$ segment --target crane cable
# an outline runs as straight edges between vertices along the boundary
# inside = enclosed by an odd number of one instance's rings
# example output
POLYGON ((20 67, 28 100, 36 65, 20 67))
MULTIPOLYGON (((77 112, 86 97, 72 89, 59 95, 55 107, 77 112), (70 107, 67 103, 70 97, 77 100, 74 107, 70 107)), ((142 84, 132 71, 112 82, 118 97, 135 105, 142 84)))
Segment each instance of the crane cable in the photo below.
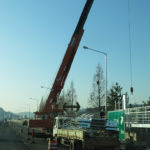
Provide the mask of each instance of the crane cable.
POLYGON ((128 0, 128 22, 129 36, 129 44, 130 58, 130 76, 131 86, 130 90, 131 94, 133 94, 133 90, 132 81, 132 46, 131 33, 131 27, 130 14, 130 0, 128 0))

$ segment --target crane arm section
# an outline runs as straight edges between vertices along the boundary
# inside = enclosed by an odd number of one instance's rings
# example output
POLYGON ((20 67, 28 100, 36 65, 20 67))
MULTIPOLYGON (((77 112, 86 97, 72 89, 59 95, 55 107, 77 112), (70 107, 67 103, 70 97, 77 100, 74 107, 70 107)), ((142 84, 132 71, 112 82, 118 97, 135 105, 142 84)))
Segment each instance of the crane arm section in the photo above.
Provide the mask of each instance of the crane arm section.
POLYGON ((46 115, 47 117, 47 119, 46 120, 32 119, 29 120, 29 127, 39 128, 39 127, 52 129, 53 127, 54 122, 54 118, 58 113, 62 113, 63 111, 63 109, 58 108, 58 105, 56 105, 57 101, 57 99, 63 87, 68 74, 72 63, 77 50, 82 37, 84 31, 83 28, 90 10, 94 0, 87 0, 81 15, 77 25, 73 34, 70 42, 67 49, 57 74, 52 87, 49 95, 43 110, 42 112, 35 112, 36 116, 41 115, 41 116, 46 115))
POLYGON ((75 30, 73 34, 70 42, 67 49, 61 64, 55 79, 51 90, 45 105, 43 112, 48 113, 50 112, 51 105, 56 103, 57 102, 57 98, 59 95, 61 91, 64 86, 64 84, 70 69, 72 63, 77 50, 82 37, 84 31, 83 27, 85 23, 90 10, 94 0, 87 0, 86 4, 85 5, 79 20, 75 30))

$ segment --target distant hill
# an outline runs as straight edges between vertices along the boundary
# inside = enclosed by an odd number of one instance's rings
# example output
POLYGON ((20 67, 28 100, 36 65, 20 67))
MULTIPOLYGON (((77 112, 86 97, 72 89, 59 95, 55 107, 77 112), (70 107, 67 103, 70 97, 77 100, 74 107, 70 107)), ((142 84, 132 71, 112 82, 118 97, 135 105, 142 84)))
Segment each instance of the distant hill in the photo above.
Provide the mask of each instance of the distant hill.
POLYGON ((8 119, 12 119, 25 118, 30 118, 28 117, 33 118, 34 116, 35 115, 31 112, 27 112, 13 113, 8 111, 8 112, 4 110, 4 109, 0 107, 0 120, 8 119))
POLYGON ((0 120, 9 119, 10 119, 16 116, 15 115, 15 114, 11 112, 7 112, 2 108, 0 106, 0 120))
POLYGON ((18 116, 23 117, 27 118, 25 117, 30 118, 34 118, 34 113, 30 112, 22 112, 18 113, 14 113, 18 116))

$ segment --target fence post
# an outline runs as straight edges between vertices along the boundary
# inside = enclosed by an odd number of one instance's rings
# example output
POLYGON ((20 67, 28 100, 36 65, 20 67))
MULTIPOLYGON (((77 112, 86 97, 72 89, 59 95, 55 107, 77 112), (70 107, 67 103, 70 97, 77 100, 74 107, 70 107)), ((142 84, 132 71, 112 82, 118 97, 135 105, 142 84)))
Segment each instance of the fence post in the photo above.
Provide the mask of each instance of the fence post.
POLYGON ((147 120, 147 107, 145 105, 145 121, 144 121, 146 124, 147 120))

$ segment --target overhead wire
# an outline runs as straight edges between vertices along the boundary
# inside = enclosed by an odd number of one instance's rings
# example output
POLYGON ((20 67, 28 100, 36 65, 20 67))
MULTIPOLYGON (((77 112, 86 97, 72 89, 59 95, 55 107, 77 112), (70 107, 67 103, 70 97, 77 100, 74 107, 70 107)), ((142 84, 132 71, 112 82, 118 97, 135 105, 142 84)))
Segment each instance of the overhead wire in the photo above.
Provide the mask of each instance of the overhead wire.
POLYGON ((130 13, 130 0, 128 0, 128 23, 129 37, 129 44, 130 58, 130 78, 131 86, 130 91, 132 95, 133 93, 133 87, 132 82, 133 84, 132 73, 132 45, 131 32, 131 26, 130 13))

